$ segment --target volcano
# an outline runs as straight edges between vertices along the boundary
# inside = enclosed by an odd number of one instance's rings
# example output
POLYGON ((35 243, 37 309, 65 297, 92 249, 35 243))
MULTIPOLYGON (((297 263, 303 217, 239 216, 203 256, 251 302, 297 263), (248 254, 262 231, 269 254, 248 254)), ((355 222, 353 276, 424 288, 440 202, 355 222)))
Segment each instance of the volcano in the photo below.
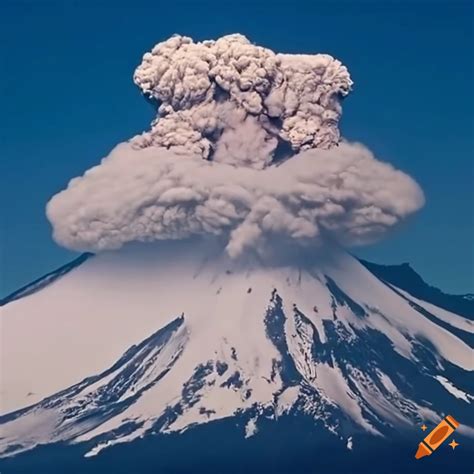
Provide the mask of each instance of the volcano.
MULTIPOLYGON (((345 251, 332 247, 291 265, 282 260, 232 260, 208 243, 190 241, 132 245, 97 255, 87 254, 2 300, 2 406, 0 448, 6 472, 26 472, 28 467, 39 472, 106 472, 131 472, 139 466, 142 472, 187 472, 200 466, 206 472, 317 472, 308 470, 320 466, 319 472, 371 472, 370 445, 389 450, 391 443, 407 443, 413 451, 422 437, 421 424, 435 425, 448 413, 461 422, 458 439, 472 440, 472 360, 474 295, 451 296, 427 285, 408 265, 384 266, 360 261, 345 251), (369 463, 359 471, 346 469, 362 459, 369 463), (343 471, 329 470, 328 466, 339 466, 343 471), (331 452, 332 464, 324 454, 331 452), (229 464, 230 452, 236 460, 229 464)), ((414 452, 407 451, 404 472, 415 463, 414 452)), ((372 472, 402 472, 388 465, 372 472)))

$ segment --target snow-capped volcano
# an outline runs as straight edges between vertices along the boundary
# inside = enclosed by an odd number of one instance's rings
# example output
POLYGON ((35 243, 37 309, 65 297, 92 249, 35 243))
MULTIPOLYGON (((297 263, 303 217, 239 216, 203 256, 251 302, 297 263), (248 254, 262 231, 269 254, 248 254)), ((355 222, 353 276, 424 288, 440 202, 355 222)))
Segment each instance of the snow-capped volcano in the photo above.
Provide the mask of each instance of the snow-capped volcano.
POLYGON ((377 277, 353 256, 335 249, 294 266, 232 261, 203 244, 173 242, 154 245, 133 245, 119 251, 84 257, 2 302, 3 351, 1 438, 1 455, 14 455, 51 442, 84 443, 86 456, 94 456, 108 447, 150 435, 177 433, 222 419, 238 419, 242 438, 258 435, 260 425, 267 420, 277 421, 288 414, 304 417, 351 450, 357 450, 356 436, 363 433, 380 438, 417 429, 421 421, 437 423, 442 415, 449 412, 462 421, 461 433, 472 435, 470 373, 473 368, 472 352, 473 324, 469 315, 458 315, 427 302, 377 277))

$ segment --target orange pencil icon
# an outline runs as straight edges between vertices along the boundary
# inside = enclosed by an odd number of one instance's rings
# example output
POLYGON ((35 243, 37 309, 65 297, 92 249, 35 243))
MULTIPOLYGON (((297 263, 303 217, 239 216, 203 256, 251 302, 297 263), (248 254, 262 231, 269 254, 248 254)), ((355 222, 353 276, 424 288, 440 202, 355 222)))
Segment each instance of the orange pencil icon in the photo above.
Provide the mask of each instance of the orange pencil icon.
POLYGON ((459 424, 451 415, 448 415, 429 433, 419 445, 414 458, 419 459, 425 456, 429 456, 458 428, 459 424))

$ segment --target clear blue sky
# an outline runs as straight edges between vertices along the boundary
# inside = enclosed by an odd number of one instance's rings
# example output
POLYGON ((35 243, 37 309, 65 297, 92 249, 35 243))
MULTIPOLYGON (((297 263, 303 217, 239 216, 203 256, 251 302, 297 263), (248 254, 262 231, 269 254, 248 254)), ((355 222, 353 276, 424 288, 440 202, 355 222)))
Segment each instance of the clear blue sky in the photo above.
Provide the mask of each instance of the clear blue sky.
POLYGON ((346 101, 341 126, 344 137, 364 142, 384 159, 412 175, 422 186, 427 196, 427 207, 393 237, 375 246, 355 251, 358 255, 383 263, 410 262, 427 281, 451 292, 473 291, 473 244, 474 240, 473 203, 473 156, 474 146, 473 113, 473 2, 444 1, 283 1, 157 1, 97 2, 77 1, 0 1, 1 95, 0 185, 2 254, 0 297, 74 257, 54 243, 44 211, 46 201, 69 181, 99 161, 114 145, 147 128, 153 113, 132 82, 132 74, 144 51, 175 32, 203 40, 238 31, 255 42, 281 52, 330 53, 345 62, 356 84, 353 93, 346 101))

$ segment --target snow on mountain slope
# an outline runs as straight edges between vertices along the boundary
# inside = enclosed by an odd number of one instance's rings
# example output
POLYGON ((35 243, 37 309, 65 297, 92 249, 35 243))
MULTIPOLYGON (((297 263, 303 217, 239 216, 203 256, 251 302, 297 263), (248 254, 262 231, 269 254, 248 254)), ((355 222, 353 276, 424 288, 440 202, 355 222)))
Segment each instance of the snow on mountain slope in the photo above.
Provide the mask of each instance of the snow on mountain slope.
POLYGON ((377 278, 355 258, 335 248, 297 267, 256 262, 233 262, 206 244, 176 243, 135 246, 89 258, 60 278, 2 307, 3 350, 2 405, 0 450, 5 454, 15 454, 41 444, 60 441, 93 443, 89 455, 98 454, 103 448, 153 433, 167 433, 237 415, 246 419, 245 437, 256 435, 261 417, 276 419, 287 412, 313 418, 330 433, 347 439, 359 431, 382 437, 394 429, 411 430, 418 420, 437 420, 447 410, 470 422, 473 359, 469 340, 473 332, 468 320, 411 297, 377 278))
POLYGON ((421 308, 425 311, 454 328, 460 329, 466 333, 474 333, 474 321, 438 307, 430 303, 411 296, 409 293, 394 286, 394 290, 398 292, 411 303, 413 306, 421 308))
POLYGON ((411 267, 407 262, 400 265, 381 265, 361 260, 360 261, 365 266, 375 275, 386 282, 398 288, 407 292, 414 297, 433 304, 438 307, 468 318, 474 320, 474 306, 472 303, 474 295, 472 294, 455 295, 447 294, 425 282, 411 267))

